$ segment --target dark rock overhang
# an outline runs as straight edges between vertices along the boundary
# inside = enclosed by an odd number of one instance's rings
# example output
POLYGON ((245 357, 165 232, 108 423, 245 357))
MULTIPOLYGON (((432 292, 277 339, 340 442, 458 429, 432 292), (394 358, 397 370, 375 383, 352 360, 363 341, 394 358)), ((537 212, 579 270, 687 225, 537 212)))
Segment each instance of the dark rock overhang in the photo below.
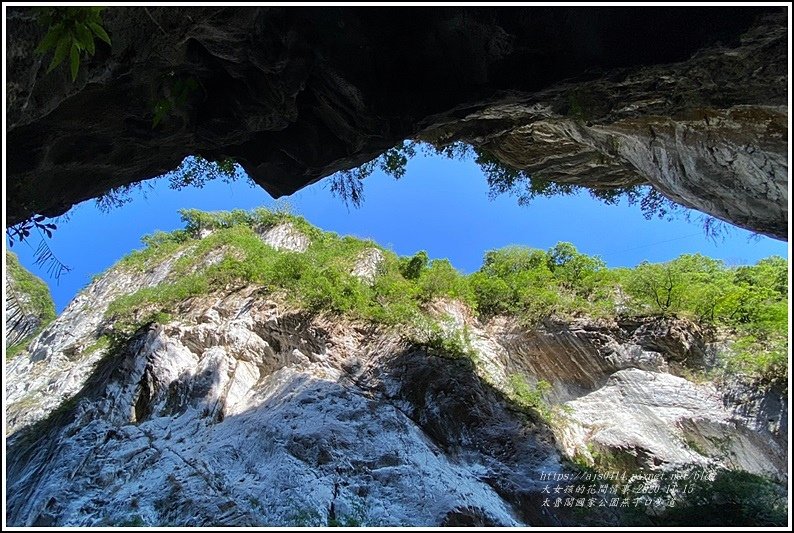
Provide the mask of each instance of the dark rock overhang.
POLYGON ((763 234, 785 239, 787 231, 787 22, 784 8, 715 7, 331 8, 113 7, 102 13, 113 47, 101 44, 73 83, 65 67, 45 75, 48 60, 33 53, 44 32, 29 8, 7 8, 7 225, 19 222, 36 213, 54 216, 109 189, 156 176, 175 168, 189 154, 235 159, 272 196, 287 195, 334 172, 358 166, 408 137, 458 139, 487 147, 507 164, 545 174, 552 179, 577 179, 593 187, 614 182, 649 183, 674 200, 763 234), (178 80, 194 79, 198 86, 168 118, 152 127, 156 102, 171 98, 178 80), (583 99, 574 106, 587 113, 571 113, 571 95, 583 99))

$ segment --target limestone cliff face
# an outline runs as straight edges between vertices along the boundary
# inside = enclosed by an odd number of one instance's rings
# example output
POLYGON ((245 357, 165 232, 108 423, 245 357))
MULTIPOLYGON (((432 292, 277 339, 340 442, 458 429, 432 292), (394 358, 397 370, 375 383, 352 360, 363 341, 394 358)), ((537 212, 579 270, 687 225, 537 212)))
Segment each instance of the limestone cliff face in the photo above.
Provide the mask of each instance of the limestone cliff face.
MULTIPOLYGON (((736 384, 719 388, 675 376, 704 363, 714 349, 695 326, 684 321, 645 319, 622 323, 579 320, 524 329, 506 317, 482 323, 457 301, 435 301, 427 309, 450 327, 467 327, 475 358, 460 358, 406 341, 400 331, 290 308, 278 296, 251 285, 185 300, 165 323, 144 324, 132 337, 105 342, 117 325, 104 314, 111 299, 167 280, 178 257, 169 257, 142 274, 118 266, 93 283, 7 368, 7 517, 12 525, 368 525, 555 525, 577 523, 571 516, 542 507, 544 474, 569 471, 568 458, 591 460, 594 453, 616 457, 640 471, 662 471, 695 465, 721 465, 785 479, 787 397, 783 392, 736 384), (553 386, 548 398, 558 413, 551 425, 517 408, 510 399, 510 378, 518 374, 531 383, 543 379, 553 386)), ((298 253, 309 239, 287 224, 259 232, 270 245, 298 253)), ((377 273, 377 254, 365 249, 353 271, 367 284, 377 273)), ((203 259, 208 264, 218 259, 212 252, 203 259)))
POLYGON ((4 319, 5 347, 7 349, 17 346, 33 335, 42 327, 55 317, 55 310, 49 289, 45 283, 21 266, 16 255, 11 252, 7 252, 5 258, 4 280, 6 299, 4 319))
POLYGON ((114 45, 99 45, 96 55, 82 64, 77 81, 70 82, 65 68, 45 75, 46 62, 33 51, 43 32, 28 8, 11 8, 8 13, 8 224, 14 224, 37 212, 53 217, 114 187, 157 176, 176 167, 185 156, 232 157, 273 196, 288 194, 327 175, 362 164, 405 139, 417 137, 437 142, 460 140, 486 147, 506 163, 552 180, 607 187, 620 183, 649 183, 667 197, 746 228, 781 239, 787 236, 787 18, 782 8, 623 8, 421 9, 146 8, 108 8, 103 16, 114 45), (160 125, 153 127, 154 105, 173 100, 179 84, 191 78, 198 85, 160 125))
MULTIPOLYGON (((524 521, 500 493, 531 500, 542 471, 561 468, 550 431, 511 412, 497 391, 461 362, 450 362, 356 324, 332 323, 285 309, 249 288, 228 296, 218 295, 185 307, 179 321, 142 330, 120 353, 76 357, 72 386, 56 391, 47 383, 64 371, 44 360, 16 359, 9 370, 18 386, 9 390, 9 482, 14 488, 8 506, 12 524, 137 524, 323 525, 333 512, 340 521, 356 519, 372 524, 440 524, 470 512, 487 524, 516 525, 524 521), (41 398, 78 389, 68 408, 54 412, 41 398), (101 358, 90 371, 84 360, 101 358), (23 375, 38 377, 25 384, 23 375)), ((539 507, 527 503, 527 511, 540 515, 539 507)))
POLYGON ((489 150, 510 167, 525 170, 536 178, 597 188, 649 184, 671 200, 773 238, 786 238, 788 221, 788 111, 783 88, 787 79, 784 43, 788 30, 758 24, 745 33, 738 44, 705 48, 686 61, 631 70, 614 71, 595 79, 568 81, 549 88, 520 103, 495 106, 424 133, 428 138, 465 139, 489 150))

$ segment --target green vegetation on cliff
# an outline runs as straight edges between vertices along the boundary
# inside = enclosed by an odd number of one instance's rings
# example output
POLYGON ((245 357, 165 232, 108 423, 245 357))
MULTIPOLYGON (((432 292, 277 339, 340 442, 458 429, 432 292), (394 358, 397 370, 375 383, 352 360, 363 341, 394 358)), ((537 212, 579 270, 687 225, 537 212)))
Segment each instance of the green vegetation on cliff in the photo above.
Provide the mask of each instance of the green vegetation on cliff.
MULTIPOLYGON (((15 253, 6 251, 6 275, 9 285, 7 289, 7 303, 17 308, 22 316, 29 316, 38 317, 39 321, 38 327, 12 346, 6 352, 6 358, 11 359, 26 347, 28 342, 56 317, 55 308, 50 291, 45 282, 22 267, 15 253)), ((10 326, 9 321, 13 322, 16 318, 12 315, 6 317, 6 327, 10 326)))
POLYGON ((54 305, 49 288, 45 282, 22 267, 15 253, 6 251, 6 270, 8 278, 11 280, 17 290, 25 296, 26 301, 25 310, 30 314, 34 314, 41 317, 43 322, 47 323, 53 320, 56 315, 54 305))
POLYGON ((787 261, 779 257, 767 258, 752 266, 728 267, 721 262, 695 253, 661 264, 642 263, 635 268, 608 268, 600 258, 580 253, 571 243, 559 243, 547 251, 522 247, 511 247, 487 252, 481 269, 469 276, 461 274, 445 259, 430 260, 425 252, 402 258, 372 242, 319 230, 300 217, 281 211, 260 210, 208 213, 195 210, 180 211, 186 228, 170 233, 159 232, 143 238, 146 247, 121 260, 121 268, 145 269, 174 256, 171 276, 161 285, 121 297, 112 303, 108 312, 122 321, 137 322, 143 318, 171 312, 174 305, 190 297, 247 284, 257 284, 308 310, 335 313, 388 325, 427 323, 426 305, 441 297, 463 302, 484 319, 498 315, 510 315, 529 326, 545 319, 583 316, 654 315, 684 316, 707 326, 726 329, 735 340, 726 364, 729 370, 772 381, 785 380, 787 349, 787 261), (306 252, 280 251, 264 243, 260 236, 265 229, 287 222, 311 241, 306 252), (379 249, 383 257, 371 284, 352 275, 353 267, 366 249, 379 249))

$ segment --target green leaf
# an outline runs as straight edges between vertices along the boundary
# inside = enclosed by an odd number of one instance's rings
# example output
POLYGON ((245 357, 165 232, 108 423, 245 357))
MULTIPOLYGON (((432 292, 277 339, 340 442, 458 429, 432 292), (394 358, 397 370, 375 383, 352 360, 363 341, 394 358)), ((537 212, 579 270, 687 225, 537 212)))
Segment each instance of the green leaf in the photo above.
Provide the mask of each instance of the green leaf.
POLYGON ((79 48, 75 42, 71 47, 70 62, 72 81, 75 81, 79 68, 80 61, 80 57, 79 48))
POLYGON ((161 122, 165 118, 173 108, 173 103, 168 100, 160 100, 155 104, 154 109, 154 115, 152 127, 153 128, 157 127, 161 122))
POLYGON ((111 41, 108 35, 102 27, 102 26, 95 22, 88 22, 87 24, 97 37, 98 37, 109 45, 111 45, 111 41))
POLYGON ((52 21, 52 12, 53 8, 47 7, 33 7, 33 11, 36 15, 38 23, 44 26, 50 26, 52 21))
POLYGON ((62 63, 69 51, 72 43, 71 39, 67 38, 62 38, 58 43, 55 50, 53 59, 48 68, 47 73, 51 72, 55 68, 62 63))
POLYGON ((58 24, 49 29, 49 30, 36 49, 36 53, 41 54, 56 46, 60 38, 63 34, 64 28, 63 24, 58 24))
POLYGON ((94 37, 88 27, 88 26, 82 24, 78 24, 75 28, 78 41, 82 44, 82 47, 91 55, 95 53, 94 37))

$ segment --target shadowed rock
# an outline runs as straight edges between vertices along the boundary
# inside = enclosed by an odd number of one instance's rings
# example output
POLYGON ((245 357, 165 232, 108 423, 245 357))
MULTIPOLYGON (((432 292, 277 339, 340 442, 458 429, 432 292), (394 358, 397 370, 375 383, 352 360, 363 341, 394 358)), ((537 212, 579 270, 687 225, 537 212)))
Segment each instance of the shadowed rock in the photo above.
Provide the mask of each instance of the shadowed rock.
POLYGON ((32 53, 44 32, 28 7, 8 10, 7 160, 7 224, 14 224, 38 212, 52 217, 117 186, 157 176, 176 167, 188 154, 233 158, 274 197, 288 194, 331 173, 361 165, 404 139, 415 136, 437 143, 461 140, 485 147, 506 163, 545 178, 603 188, 628 183, 650 183, 669 198, 760 233, 784 239, 787 232, 787 77, 786 14, 781 8, 450 8, 427 9, 156 8, 129 7, 104 10, 104 23, 113 41, 112 47, 100 44, 94 58, 84 61, 74 84, 63 67, 45 75, 46 58, 32 53), (162 122, 153 128, 154 105, 172 98, 176 87, 192 78, 198 87, 162 122))

